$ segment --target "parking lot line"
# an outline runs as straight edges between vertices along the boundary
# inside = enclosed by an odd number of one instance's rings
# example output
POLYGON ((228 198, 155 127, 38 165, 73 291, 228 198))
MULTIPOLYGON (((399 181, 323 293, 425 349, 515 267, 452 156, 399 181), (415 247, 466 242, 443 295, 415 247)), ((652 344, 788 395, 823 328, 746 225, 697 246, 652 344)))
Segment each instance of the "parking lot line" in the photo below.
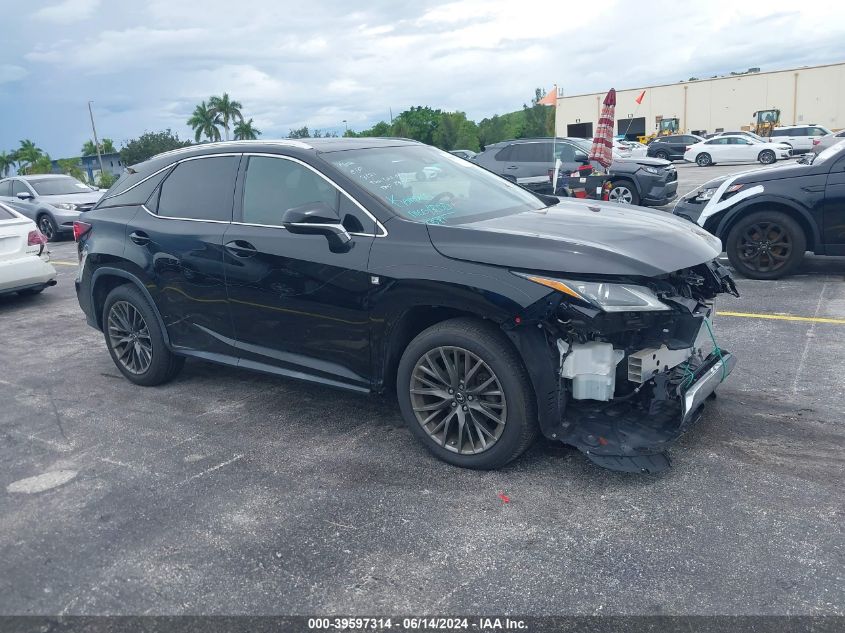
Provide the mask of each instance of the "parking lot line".
POLYGON ((845 325, 845 319, 839 318, 813 317, 807 317, 787 315, 756 313, 751 313, 724 311, 717 311, 717 316, 740 317, 779 320, 818 323, 840 324, 845 325))

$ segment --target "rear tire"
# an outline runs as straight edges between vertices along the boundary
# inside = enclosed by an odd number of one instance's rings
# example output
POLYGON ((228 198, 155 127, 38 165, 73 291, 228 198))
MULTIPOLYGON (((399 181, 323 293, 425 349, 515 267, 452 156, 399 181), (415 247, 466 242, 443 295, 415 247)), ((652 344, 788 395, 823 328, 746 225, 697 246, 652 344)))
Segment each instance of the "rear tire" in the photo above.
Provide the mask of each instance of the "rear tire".
POLYGON ((659 151, 655 153, 655 158, 661 159, 664 160, 669 160, 669 154, 662 150, 659 151))
POLYGON ((142 386, 155 386, 169 381, 179 373, 184 365, 185 358, 174 354, 168 349, 156 314, 142 293, 131 283, 114 288, 108 295, 104 303, 102 323, 106 345, 114 363, 121 372, 129 381, 142 386))
POLYGON ((701 167, 706 167, 712 165, 712 160, 711 156, 707 153, 699 153, 696 158, 696 164, 701 167))
POLYGON ((774 163, 778 160, 775 154, 772 150, 765 150, 759 153, 758 159, 761 164, 765 165, 769 165, 774 163))
POLYGON ((790 215, 777 211, 758 211, 740 219, 730 230, 726 242, 726 251, 729 259, 735 270, 744 276, 752 279, 767 280, 777 279, 792 274, 800 264, 806 250, 806 236, 800 225, 790 215))
POLYGON ((536 439, 538 432, 535 395, 522 361, 500 330, 488 322, 471 318, 456 318, 433 325, 414 338, 403 353, 397 372, 397 394, 403 417, 412 433, 438 458, 456 466, 474 469, 494 469, 503 466, 523 453, 536 439))

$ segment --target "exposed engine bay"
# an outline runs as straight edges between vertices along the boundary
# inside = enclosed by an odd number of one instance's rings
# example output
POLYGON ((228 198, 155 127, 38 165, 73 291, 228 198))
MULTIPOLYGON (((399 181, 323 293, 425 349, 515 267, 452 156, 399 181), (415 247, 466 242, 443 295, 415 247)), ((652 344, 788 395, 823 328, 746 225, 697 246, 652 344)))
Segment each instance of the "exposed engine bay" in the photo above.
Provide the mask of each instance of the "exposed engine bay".
POLYGON ((733 368, 736 359, 718 346, 712 326, 714 300, 720 293, 739 295, 727 269, 715 260, 660 277, 629 280, 632 288, 648 287, 659 300, 661 306, 648 311, 604 310, 560 293, 536 317, 556 369, 557 384, 554 399, 558 407, 559 425, 540 422, 544 433, 553 439, 574 445, 600 466, 630 472, 658 472, 670 466, 663 449, 699 418, 705 401, 733 368))

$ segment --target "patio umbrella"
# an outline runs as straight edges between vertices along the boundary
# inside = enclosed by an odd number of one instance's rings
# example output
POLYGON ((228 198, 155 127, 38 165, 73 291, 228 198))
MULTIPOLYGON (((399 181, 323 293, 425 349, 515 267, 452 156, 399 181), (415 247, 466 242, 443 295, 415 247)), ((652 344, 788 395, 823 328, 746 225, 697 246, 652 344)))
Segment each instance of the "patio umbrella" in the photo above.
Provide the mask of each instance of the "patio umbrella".
POLYGON ((594 160, 601 164, 605 169, 608 169, 613 159, 612 153, 614 134, 614 125, 616 98, 616 91, 612 87, 607 94, 603 102, 604 105, 600 115, 597 129, 589 155, 589 160, 594 160))

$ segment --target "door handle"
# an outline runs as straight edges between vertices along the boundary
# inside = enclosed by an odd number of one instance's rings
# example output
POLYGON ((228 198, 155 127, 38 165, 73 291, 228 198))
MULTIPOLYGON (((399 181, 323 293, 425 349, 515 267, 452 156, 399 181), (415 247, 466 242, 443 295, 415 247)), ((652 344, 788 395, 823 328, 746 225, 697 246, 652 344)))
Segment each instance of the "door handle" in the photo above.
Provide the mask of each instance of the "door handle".
POLYGON ((133 231, 129 236, 132 242, 138 245, 146 245, 150 242, 150 238, 145 232, 141 231, 133 231))
POLYGON ((251 243, 241 240, 235 240, 225 244, 225 248, 231 252, 234 255, 238 257, 245 258, 254 256, 258 251, 251 243))
POLYGON ((519 168, 519 166, 517 165, 509 165, 511 166, 507 166, 506 169, 511 170, 515 170, 519 168))

